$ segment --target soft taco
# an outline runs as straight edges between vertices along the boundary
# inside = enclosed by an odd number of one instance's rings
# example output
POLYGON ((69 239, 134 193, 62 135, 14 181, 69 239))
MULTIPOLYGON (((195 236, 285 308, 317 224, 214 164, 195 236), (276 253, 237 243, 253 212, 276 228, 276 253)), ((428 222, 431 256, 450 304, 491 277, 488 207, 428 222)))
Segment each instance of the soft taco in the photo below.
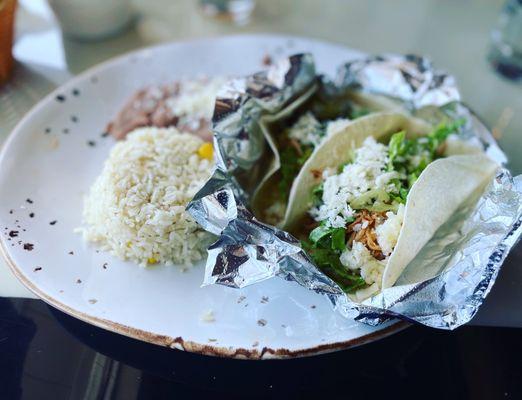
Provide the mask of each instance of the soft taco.
POLYGON ((469 145, 458 137, 460 122, 450 122, 433 128, 422 121, 396 113, 379 113, 359 119, 328 137, 302 167, 292 189, 284 228, 303 240, 303 245, 317 266, 335 281, 356 301, 361 301, 395 284, 402 272, 434 234, 468 198, 483 190, 491 180, 498 166, 485 155, 480 147, 469 145))
POLYGON ((274 225, 281 226, 285 224, 288 201, 296 178, 302 167, 325 138, 344 128, 353 121, 368 114, 382 110, 399 110, 401 106, 394 102, 381 96, 369 95, 352 91, 347 92, 340 96, 328 98, 324 92, 324 87, 314 86, 288 106, 276 114, 262 117, 260 121, 260 127, 265 137, 273 158, 265 169, 266 171, 252 197, 252 208, 256 216, 263 221, 274 225))

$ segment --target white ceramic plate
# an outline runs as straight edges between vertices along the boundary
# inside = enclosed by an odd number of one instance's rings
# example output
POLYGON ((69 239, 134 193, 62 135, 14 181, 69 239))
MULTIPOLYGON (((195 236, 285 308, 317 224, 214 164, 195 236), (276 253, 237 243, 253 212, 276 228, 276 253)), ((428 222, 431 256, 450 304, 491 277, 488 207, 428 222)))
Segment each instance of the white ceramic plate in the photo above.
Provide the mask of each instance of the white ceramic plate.
POLYGON ((288 54, 306 51, 314 54, 319 71, 333 75, 337 65, 359 54, 346 48, 322 42, 290 37, 256 35, 227 37, 169 44, 138 51, 102 64, 73 79, 40 102, 15 128, 3 149, 0 161, 0 222, 2 250, 13 272, 31 290, 45 301, 65 312, 95 325, 126 335, 157 344, 203 353, 235 357, 261 358, 301 356, 359 345, 386 336, 404 327, 403 323, 387 324, 374 328, 344 319, 335 313, 326 299, 295 284, 275 279, 241 290, 215 286, 200 288, 204 267, 203 261, 185 274, 174 267, 141 268, 131 263, 120 261, 86 244, 72 231, 81 224, 82 198, 97 175, 114 141, 101 135, 107 123, 136 89, 150 84, 167 82, 200 75, 244 75, 261 69, 264 56, 268 54, 275 58, 288 54), (201 317, 211 309, 215 315, 215 322, 204 322, 201 317))

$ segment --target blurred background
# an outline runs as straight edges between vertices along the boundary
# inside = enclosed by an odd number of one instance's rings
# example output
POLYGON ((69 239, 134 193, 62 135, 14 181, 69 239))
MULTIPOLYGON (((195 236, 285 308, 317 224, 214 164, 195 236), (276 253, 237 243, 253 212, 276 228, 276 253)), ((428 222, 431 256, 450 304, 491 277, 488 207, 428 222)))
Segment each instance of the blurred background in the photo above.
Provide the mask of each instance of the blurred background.
MULTIPOLYGON (((430 57, 437 67, 448 70, 456 76, 464 99, 493 130, 500 143, 510 157, 510 166, 515 174, 522 173, 522 140, 522 87, 519 82, 522 76, 522 2, 518 0, 442 0, 321 0, 112 0, 19 0, 15 17, 15 28, 12 51, 15 60, 12 75, 0 88, 0 140, 4 138, 24 113, 38 100, 58 85, 91 66, 122 53, 138 48, 168 41, 243 33, 283 33, 327 40, 369 53, 393 52, 422 54, 430 57)), ((4 33, 0 32, 0 39, 4 48, 8 39, 10 5, 15 0, 0 0, 0 24, 4 33)), ((5 50, 0 55, 0 63, 8 64, 5 50)))

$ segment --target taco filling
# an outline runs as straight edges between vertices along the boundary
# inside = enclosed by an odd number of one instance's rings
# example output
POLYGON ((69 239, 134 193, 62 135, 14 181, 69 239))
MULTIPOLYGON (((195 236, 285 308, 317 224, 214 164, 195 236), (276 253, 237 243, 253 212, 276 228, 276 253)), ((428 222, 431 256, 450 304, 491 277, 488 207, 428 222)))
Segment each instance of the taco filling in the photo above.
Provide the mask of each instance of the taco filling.
POLYGON ((278 139, 278 146, 281 150, 280 154, 281 172, 281 179, 278 184, 278 191, 280 199, 283 203, 287 203, 290 188, 295 178, 303 165, 310 156, 315 148, 319 145, 322 140, 334 126, 343 126, 349 122, 348 118, 324 123, 319 122, 311 112, 308 112, 303 115, 289 128, 282 132, 278 139))
POLYGON ((359 148, 347 150, 346 162, 336 169, 328 168, 311 172, 322 177, 321 183, 313 188, 313 205, 308 211, 308 222, 305 229, 309 234, 303 244, 317 266, 340 285, 344 291, 353 295, 358 302, 369 297, 381 290, 383 272, 389 258, 395 247, 403 224, 406 200, 412 187, 426 167, 435 160, 444 156, 447 138, 458 130, 461 120, 456 123, 441 125, 426 136, 407 138, 404 130, 392 135, 388 144, 379 143, 371 136, 367 137, 359 148))
POLYGON ((281 132, 276 138, 276 143, 279 150, 280 148, 280 178, 277 184, 277 197, 273 202, 265 211, 264 221, 274 224, 278 224, 284 217, 291 187, 296 177, 304 164, 310 157, 314 149, 318 147, 324 138, 329 136, 333 132, 343 128, 353 119, 363 116, 371 112, 365 108, 359 107, 354 109, 350 115, 350 119, 346 118, 341 118, 334 120, 320 121, 310 110, 298 118, 296 122, 281 132))

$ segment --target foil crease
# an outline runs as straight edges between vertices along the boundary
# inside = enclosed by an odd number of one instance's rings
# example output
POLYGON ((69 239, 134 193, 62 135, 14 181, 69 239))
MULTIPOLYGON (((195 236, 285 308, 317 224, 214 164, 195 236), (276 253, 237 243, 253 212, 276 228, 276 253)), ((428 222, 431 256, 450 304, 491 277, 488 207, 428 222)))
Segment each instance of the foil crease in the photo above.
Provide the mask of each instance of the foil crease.
MULTIPOLYGON (((522 233, 522 177, 513 178, 506 168, 500 168, 495 178, 480 198, 461 211, 459 227, 450 227, 450 234, 436 236, 412 263, 429 269, 433 274, 429 279, 415 280, 414 265, 410 265, 396 285, 361 303, 352 302, 338 285, 317 268, 292 235, 257 220, 248 209, 249 197, 263 173, 262 158, 269 149, 257 122, 263 115, 276 113, 309 88, 317 81, 313 58, 308 54, 298 54, 282 60, 266 71, 229 82, 218 95, 213 120, 214 144, 216 151, 216 167, 212 176, 187 207, 190 214, 206 230, 218 236, 218 240, 209 247, 203 285, 218 284, 238 288, 257 283, 276 276, 289 281, 294 281, 306 288, 328 297, 336 311, 342 315, 370 325, 376 325, 392 318, 398 318, 441 329, 453 329, 467 322, 475 315, 494 283, 503 261, 522 233)), ((336 78, 332 81, 337 90, 353 89, 386 96, 399 101, 414 115, 434 123, 449 118, 466 118, 464 134, 477 140, 490 158, 504 166, 507 159, 488 129, 472 111, 460 101, 460 95, 452 75, 434 69, 429 60, 415 55, 383 55, 358 59, 342 65, 336 78)))
POLYGON ((445 72, 434 69, 432 64, 428 59, 415 55, 399 55, 387 54, 358 59, 347 63, 341 68, 337 78, 338 86, 352 86, 376 94, 384 95, 402 100, 408 108, 415 109, 430 105, 435 106, 441 106, 449 102, 461 100, 454 78, 445 72))

